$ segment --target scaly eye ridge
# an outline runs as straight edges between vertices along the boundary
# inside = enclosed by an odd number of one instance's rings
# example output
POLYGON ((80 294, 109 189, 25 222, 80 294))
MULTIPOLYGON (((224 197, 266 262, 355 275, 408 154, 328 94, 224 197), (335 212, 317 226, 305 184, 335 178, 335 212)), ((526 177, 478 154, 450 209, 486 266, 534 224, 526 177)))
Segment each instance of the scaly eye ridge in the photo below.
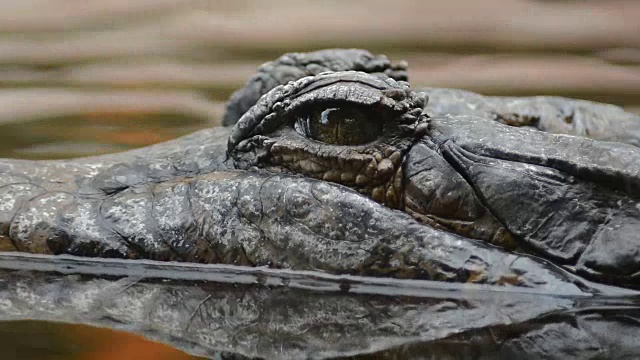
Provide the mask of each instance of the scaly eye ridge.
POLYGON ((384 122, 369 112, 354 106, 329 106, 325 107, 320 107, 309 112, 306 112, 297 116, 294 125, 295 130, 300 134, 311 139, 333 145, 358 145, 368 143, 374 141, 382 135, 384 128, 384 122))

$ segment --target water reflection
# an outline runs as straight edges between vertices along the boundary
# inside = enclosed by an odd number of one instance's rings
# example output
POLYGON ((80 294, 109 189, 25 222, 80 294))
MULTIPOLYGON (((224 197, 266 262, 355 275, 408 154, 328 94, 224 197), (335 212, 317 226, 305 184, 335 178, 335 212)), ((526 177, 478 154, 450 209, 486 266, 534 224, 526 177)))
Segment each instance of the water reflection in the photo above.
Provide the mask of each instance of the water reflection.
POLYGON ((165 345, 147 340, 140 336, 125 332, 81 325, 26 320, 28 321, 10 321, 0 322, 0 346, 3 360, 105 360, 128 359, 151 360, 194 360, 200 358, 189 355, 165 345))
POLYGON ((218 265, 172 264, 145 261, 133 264, 120 260, 98 260, 58 257, 53 261, 43 261, 46 256, 5 255, 3 257, 0 286, 1 321, 11 321, 28 319, 71 322, 126 330, 200 356, 230 358, 241 355, 282 358, 366 356, 409 358, 426 354, 464 358, 468 356, 511 356, 517 354, 533 357, 564 358, 574 352, 595 353, 608 357, 628 356, 640 350, 635 340, 640 334, 640 302, 634 291, 621 289, 621 293, 604 296, 588 292, 568 296, 524 289, 462 284, 339 276, 305 271, 275 270, 218 265), (39 271, 19 270, 35 266, 39 271))

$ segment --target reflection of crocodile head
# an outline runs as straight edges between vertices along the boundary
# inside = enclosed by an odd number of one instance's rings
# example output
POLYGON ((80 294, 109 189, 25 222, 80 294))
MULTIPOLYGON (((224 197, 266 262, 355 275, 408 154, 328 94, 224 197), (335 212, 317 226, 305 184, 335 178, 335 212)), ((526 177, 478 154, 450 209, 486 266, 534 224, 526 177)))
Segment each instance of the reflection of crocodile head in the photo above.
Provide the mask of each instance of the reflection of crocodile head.
POLYGON ((404 65, 392 66, 386 59, 355 50, 333 50, 314 53, 289 55, 264 66, 246 87, 233 96, 224 122, 237 124, 232 128, 207 129, 180 139, 125 153, 63 161, 34 162, 3 159, 0 163, 0 249, 30 252, 248 265, 324 270, 329 272, 543 287, 574 282, 570 274, 544 261, 518 253, 528 251, 596 280, 634 287, 640 267, 640 150, 633 146, 640 138, 640 119, 613 106, 555 98, 487 98, 460 91, 433 88, 418 93, 408 87, 404 65), (617 141, 602 141, 555 132, 617 141))

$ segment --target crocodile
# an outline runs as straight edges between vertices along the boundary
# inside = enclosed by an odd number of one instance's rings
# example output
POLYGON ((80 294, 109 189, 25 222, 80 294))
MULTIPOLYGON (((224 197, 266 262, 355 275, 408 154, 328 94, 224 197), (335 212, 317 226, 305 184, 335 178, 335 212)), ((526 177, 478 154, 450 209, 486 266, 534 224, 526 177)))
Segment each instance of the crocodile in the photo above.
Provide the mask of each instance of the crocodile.
MULTIPOLYGON (((636 347, 595 331, 609 322, 633 335, 638 329, 617 317, 636 318, 624 310, 638 307, 634 299, 584 303, 583 298, 634 294, 640 283, 640 244, 636 234, 640 226, 640 119, 616 106, 556 97, 488 97, 461 90, 431 88, 412 90, 407 80, 407 65, 361 50, 335 49, 289 54, 261 66, 244 87, 232 95, 221 127, 206 129, 178 139, 127 152, 67 160, 32 161, 0 159, 0 266, 6 287, 0 287, 4 320, 30 318, 106 325, 133 324, 127 328, 183 347, 189 341, 247 355, 277 354, 276 350, 225 339, 224 334, 246 331, 244 309, 224 316, 215 307, 245 300, 250 308, 264 307, 265 289, 244 287, 239 301, 236 287, 189 285, 192 274, 173 285, 139 280, 150 276, 148 271, 136 275, 134 267, 183 263, 200 275, 232 269, 260 269, 249 278, 265 285, 264 271, 284 271, 278 285, 291 284, 290 271, 306 279, 298 287, 307 292, 311 280, 333 275, 337 294, 321 304, 343 304, 328 312, 313 312, 301 303, 299 310, 289 310, 305 330, 321 326, 323 318, 354 327, 336 329, 336 334, 388 334, 385 341, 360 346, 370 352, 410 342, 423 351, 438 338, 453 342, 502 335, 506 345, 495 350, 527 347, 530 354, 553 342, 558 359, 577 351, 575 346, 599 339, 601 348, 587 347, 579 351, 637 353, 636 347), (472 301, 471 297, 499 290, 510 305, 473 323, 446 322, 427 331, 418 323, 444 314, 485 313, 495 299, 472 301), (149 330, 150 309, 164 299, 174 304, 187 303, 190 310, 174 316, 187 327, 176 333, 170 320, 163 329, 149 330), (400 303, 389 290, 376 306, 369 297, 342 298, 354 288, 376 285, 384 279, 405 289, 400 303), (97 288, 122 294, 157 294, 140 307, 145 315, 114 315, 113 306, 127 312, 133 303, 117 304, 97 288), (114 265, 125 280, 79 278, 63 274, 80 270, 75 265, 46 266, 63 262, 87 261, 94 276, 114 265), (434 302, 432 289, 420 305, 405 299, 418 297, 416 287, 457 282, 464 298, 456 298, 448 291, 434 302), (215 338, 202 332, 222 316, 239 324, 220 327, 215 338), (93 299, 96 304, 88 310, 70 299, 93 299), (541 329, 553 329, 558 341, 539 336, 541 329), (373 314, 367 306, 384 310, 376 323, 373 314), (190 329, 197 312, 203 323, 190 329), (425 314, 410 321, 404 314, 425 314), (209 299, 219 295, 225 304, 209 299), (578 320, 581 327, 566 328, 578 320), (343 317, 352 309, 355 318, 343 317)), ((323 347, 322 357, 350 353, 330 346, 324 331, 311 331, 285 354, 292 359, 323 347)), ((269 314, 271 334, 291 327, 290 320, 274 320, 278 312, 269 314)), ((287 303, 297 296, 318 297, 293 292, 287 303)))
POLYGON ((0 160, 0 250, 43 254, 228 264, 325 271, 333 273, 541 287, 574 280, 572 275, 620 286, 637 287, 640 268, 640 245, 636 233, 640 226, 640 148, 640 119, 615 106, 553 97, 514 98, 486 97, 458 90, 438 89, 412 90, 407 82, 407 63, 392 64, 387 58, 359 50, 327 50, 303 54, 289 54, 262 66, 248 84, 232 96, 223 122, 235 125, 206 129, 172 141, 122 153, 60 161, 0 160))

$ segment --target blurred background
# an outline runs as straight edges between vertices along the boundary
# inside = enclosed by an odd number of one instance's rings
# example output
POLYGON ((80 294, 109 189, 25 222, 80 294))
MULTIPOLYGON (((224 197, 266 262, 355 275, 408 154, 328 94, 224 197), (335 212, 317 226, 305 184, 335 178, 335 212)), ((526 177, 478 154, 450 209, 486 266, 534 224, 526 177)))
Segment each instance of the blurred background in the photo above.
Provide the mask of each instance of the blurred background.
POLYGON ((392 59, 409 61, 411 86, 457 87, 488 94, 528 95, 545 94, 583 98, 619 104, 633 112, 640 113, 640 0, 533 1, 529 0, 426 0, 382 1, 241 0, 225 1, 201 0, 1 0, 0 5, 0 157, 57 158, 120 151, 166 140, 218 123, 230 92, 242 86, 258 65, 287 52, 312 50, 329 47, 357 47, 388 55, 392 59))
MULTIPOLYGON (((0 156, 39 159, 73 157, 125 150, 171 139, 198 129, 218 125, 229 93, 243 85, 258 65, 287 52, 313 50, 330 47, 357 47, 388 55, 393 61, 408 60, 411 86, 455 87, 493 95, 559 95, 619 104, 630 112, 640 113, 640 0, 578 0, 568 1, 496 0, 405 0, 387 1, 235 0, 231 1, 197 0, 1 0, 0 5, 0 156)), ((2 348, 20 359, 35 358, 122 359, 152 354, 153 358, 178 359, 186 355, 126 334, 42 323, 2 324, 2 348)))

